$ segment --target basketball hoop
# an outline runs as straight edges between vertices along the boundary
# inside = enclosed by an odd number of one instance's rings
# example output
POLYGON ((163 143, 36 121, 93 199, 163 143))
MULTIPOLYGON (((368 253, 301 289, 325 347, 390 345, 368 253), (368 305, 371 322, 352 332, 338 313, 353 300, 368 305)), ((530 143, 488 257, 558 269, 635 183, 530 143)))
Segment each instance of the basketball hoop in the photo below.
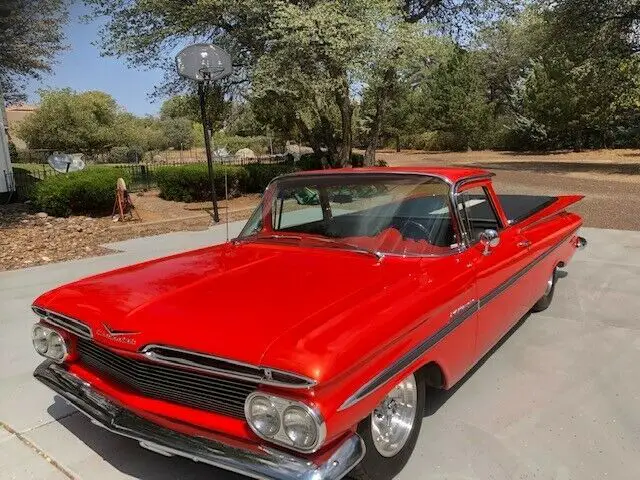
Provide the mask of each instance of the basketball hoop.
POLYGON ((186 78, 200 82, 206 82, 218 80, 231 75, 232 71, 231 59, 228 53, 216 46, 209 44, 195 44, 187 47, 180 51, 176 57, 176 67, 179 75, 186 78))
POLYGON ((219 217, 216 192, 214 183, 210 133, 209 134, 206 110, 206 100, 205 87, 209 82, 218 80, 232 75, 232 65, 230 55, 219 47, 209 44, 195 44, 186 47, 179 52, 176 57, 176 66, 178 75, 198 82, 198 92, 202 121, 211 190, 211 197, 213 208, 213 216, 214 222, 219 223, 219 217))

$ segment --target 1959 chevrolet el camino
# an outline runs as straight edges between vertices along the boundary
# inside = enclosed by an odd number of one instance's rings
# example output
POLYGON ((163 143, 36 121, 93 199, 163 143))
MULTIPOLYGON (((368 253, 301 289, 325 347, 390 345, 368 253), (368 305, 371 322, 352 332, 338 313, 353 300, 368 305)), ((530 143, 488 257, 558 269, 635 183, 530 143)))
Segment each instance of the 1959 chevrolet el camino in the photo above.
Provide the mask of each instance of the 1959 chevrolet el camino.
POLYGON ((183 456, 259 479, 339 479, 349 474, 358 479, 391 479, 403 468, 413 451, 422 423, 428 387, 449 389, 529 311, 542 311, 551 303, 559 271, 587 241, 577 235, 582 219, 565 209, 583 197, 496 196, 488 172, 476 169, 416 168, 375 168, 301 173, 279 177, 272 182, 239 237, 227 243, 142 263, 77 281, 41 295, 32 306, 40 321, 32 328, 35 351, 47 358, 36 370, 34 376, 103 428, 138 441, 141 446, 161 454, 183 456))

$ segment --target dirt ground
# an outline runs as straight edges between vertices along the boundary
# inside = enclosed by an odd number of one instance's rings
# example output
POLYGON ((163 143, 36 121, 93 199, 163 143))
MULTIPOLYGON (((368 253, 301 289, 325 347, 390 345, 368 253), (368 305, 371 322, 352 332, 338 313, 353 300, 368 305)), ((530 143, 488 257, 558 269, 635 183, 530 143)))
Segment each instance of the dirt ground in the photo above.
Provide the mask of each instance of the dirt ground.
POLYGON ((499 193, 540 194, 544 195, 583 194, 586 198, 572 209, 583 216, 586 226, 593 227, 626 230, 640 230, 640 150, 601 150, 585 152, 560 152, 542 155, 487 151, 458 153, 392 152, 383 152, 378 155, 390 165, 401 166, 451 166, 462 165, 483 168, 495 173, 494 186, 499 193))
MULTIPOLYGON (((33 210, 28 204, 12 204, 0 207, 0 271, 26 267, 67 260, 114 253, 100 245, 107 243, 176 231, 195 230, 204 230, 213 224, 209 210, 210 203, 193 203, 171 202, 160 199, 156 190, 143 193, 132 195, 132 200, 141 219, 127 222, 114 222, 111 217, 92 218, 81 216, 74 216, 67 218, 54 218, 33 210)), ((228 220, 233 221, 248 218, 259 201, 259 195, 250 195, 229 200, 228 220)), ((227 206, 224 200, 219 203, 221 223, 227 219, 227 206)))
MULTIPOLYGON (((378 156, 392 166, 474 166, 490 170, 496 174, 494 182, 498 193, 515 193, 557 195, 564 194, 583 194, 586 198, 573 209, 584 217, 585 226, 627 230, 640 230, 640 150, 603 150, 579 153, 559 152, 548 154, 526 154, 488 151, 459 153, 441 152, 383 151, 378 156)), ((28 204, 13 204, 0 207, 0 270, 7 270, 72 259, 113 253, 100 245, 132 238, 185 230, 202 230, 212 225, 208 202, 191 204, 164 201, 158 197, 157 190, 131 196, 142 220, 115 224, 110 217, 95 218, 73 217, 66 219, 51 218, 32 210, 28 204)), ((259 194, 229 200, 229 221, 246 219, 259 202, 259 194)), ((220 201, 221 222, 225 221, 227 212, 225 201, 220 201)))

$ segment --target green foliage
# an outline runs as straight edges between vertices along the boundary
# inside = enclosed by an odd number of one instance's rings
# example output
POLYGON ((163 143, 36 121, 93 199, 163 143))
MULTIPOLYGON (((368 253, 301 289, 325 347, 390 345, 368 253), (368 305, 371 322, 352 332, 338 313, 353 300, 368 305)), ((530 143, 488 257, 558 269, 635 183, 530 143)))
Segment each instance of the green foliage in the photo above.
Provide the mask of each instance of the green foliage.
POLYGON ((12 163, 18 162, 18 151, 14 143, 15 142, 9 141, 8 144, 9 152, 9 156, 12 163))
MULTIPOLYGON (((211 193, 211 187, 207 165, 199 164, 161 167, 155 173, 155 177, 162 199, 187 202, 204 201, 210 199, 211 193)), ((225 171, 227 176, 228 195, 234 197, 245 191, 249 175, 246 169, 242 167, 214 165, 214 184, 219 198, 224 195, 225 187, 225 171)))
POLYGON ((313 153, 311 154, 305 154, 301 155, 299 160, 296 162, 296 166, 301 170, 307 171, 310 170, 320 170, 324 168, 322 160, 322 156, 313 153))
MULTIPOLYGON (((213 148, 226 148, 231 155, 235 154, 239 150, 245 148, 249 148, 258 156, 267 154, 269 150, 269 139, 266 137, 256 136, 258 137, 245 137, 229 135, 222 131, 219 131, 214 133, 212 140, 213 148)), ((200 135, 202 138, 202 133, 200 135)))
POLYGON ((18 125, 18 133, 20 138, 24 139, 30 148, 43 148, 71 152, 100 150, 114 143, 115 134, 114 128, 118 112, 117 105, 112 97, 102 92, 95 91, 76 93, 69 89, 59 90, 40 90, 41 101, 39 109, 29 116, 18 125))
POLYGON ((128 147, 126 146, 111 147, 105 163, 112 163, 116 164, 127 163, 138 163, 144 158, 144 149, 139 146, 128 147))
POLYGON ((74 214, 104 215, 111 212, 115 198, 116 181, 120 177, 128 178, 120 169, 110 168, 94 168, 68 174, 59 174, 50 176, 41 181, 35 186, 33 199, 35 206, 51 215, 64 217, 74 214))
POLYGON ((0 91, 4 91, 5 100, 11 103, 26 100, 25 90, 26 82, 41 79, 43 73, 50 72, 55 55, 65 48, 63 29, 67 21, 67 12, 69 3, 65 0, 3 0, 0 9, 0 65, 0 91))
POLYGON ((168 118, 162 121, 162 128, 167 144, 171 147, 177 150, 185 150, 190 148, 193 146, 194 140, 193 123, 190 119, 182 117, 183 118, 168 118))
POLYGON ((248 173, 248 180, 246 186, 246 193, 262 193, 265 189, 269 182, 278 176, 294 172, 299 169, 290 164, 247 164, 244 167, 248 173))
POLYGON ((457 48, 455 52, 448 60, 437 67, 428 83, 428 95, 423 106, 431 130, 442 132, 440 138, 445 149, 456 150, 480 149, 485 147, 484 136, 488 128, 492 113, 492 107, 486 100, 486 83, 481 66, 480 58, 472 53, 457 48))

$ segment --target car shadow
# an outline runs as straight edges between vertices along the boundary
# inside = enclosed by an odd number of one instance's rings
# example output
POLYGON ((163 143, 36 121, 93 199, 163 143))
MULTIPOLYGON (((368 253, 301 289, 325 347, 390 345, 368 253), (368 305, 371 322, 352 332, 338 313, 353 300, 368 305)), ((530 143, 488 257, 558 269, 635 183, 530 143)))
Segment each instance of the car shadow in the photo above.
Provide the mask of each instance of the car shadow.
POLYGON ((528 312, 525 316, 520 319, 492 348, 472 368, 469 372, 451 388, 447 390, 429 387, 427 398, 429 399, 425 406, 425 410, 423 416, 425 418, 433 415, 443 406, 445 402, 455 394, 475 372, 481 368, 484 364, 526 321, 530 316, 532 312, 528 312))
MULTIPOLYGON (((533 313, 530 311, 522 317, 478 362, 473 366, 469 372, 451 388, 447 390, 430 387, 428 387, 428 397, 429 401, 426 403, 423 418, 433 415, 443 406, 445 402, 455 394, 475 372, 481 368, 484 364, 527 320, 533 313)), ((557 280, 562 280, 568 277, 567 270, 557 269, 557 280)))
MULTIPOLYGON (((136 441, 110 432, 93 424, 86 416, 79 412, 57 419, 57 422, 106 462, 123 474, 136 478, 146 480, 174 480, 178 478, 182 480, 193 480, 205 478, 214 478, 218 480, 246 480, 247 477, 220 469, 206 464, 198 463, 182 457, 168 457, 143 449, 136 441)), ((53 403, 47 410, 53 417, 55 412, 59 412, 62 405, 66 403, 60 396, 56 395, 53 403)), ((85 472, 81 469, 69 464, 72 470, 77 471, 83 478, 95 478, 100 472, 85 472)), ((78 458, 78 461, 86 465, 90 461, 78 458)), ((91 462, 92 466, 97 466, 99 462, 91 462)), ((55 459, 55 451, 49 452, 55 459)))

